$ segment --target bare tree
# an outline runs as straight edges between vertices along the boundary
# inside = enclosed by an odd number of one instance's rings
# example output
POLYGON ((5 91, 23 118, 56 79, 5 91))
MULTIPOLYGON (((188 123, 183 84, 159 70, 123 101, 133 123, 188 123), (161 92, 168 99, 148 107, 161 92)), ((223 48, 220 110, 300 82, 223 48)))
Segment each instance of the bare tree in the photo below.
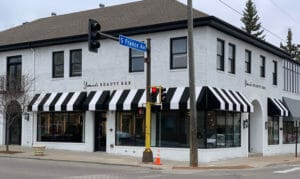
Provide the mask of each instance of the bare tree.
POLYGON ((34 79, 27 74, 20 77, 14 78, 9 78, 5 76, 2 76, 0 84, 1 93, 0 96, 0 106, 2 110, 1 111, 3 118, 5 118, 5 123, 4 123, 6 127, 5 137, 5 141, 6 151, 9 151, 10 139, 9 135, 11 126, 15 121, 21 117, 22 119, 22 115, 25 111, 29 101, 31 87, 34 81, 34 79))

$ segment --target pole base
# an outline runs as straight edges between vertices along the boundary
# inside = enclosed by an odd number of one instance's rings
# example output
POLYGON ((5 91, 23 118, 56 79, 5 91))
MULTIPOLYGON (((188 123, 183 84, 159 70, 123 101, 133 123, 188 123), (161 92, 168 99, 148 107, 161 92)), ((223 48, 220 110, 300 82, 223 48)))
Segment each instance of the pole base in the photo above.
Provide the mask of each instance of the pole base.
POLYGON ((151 162, 152 164, 153 160, 153 154, 151 150, 152 149, 145 149, 145 151, 143 153, 142 162, 145 163, 150 163, 151 162))

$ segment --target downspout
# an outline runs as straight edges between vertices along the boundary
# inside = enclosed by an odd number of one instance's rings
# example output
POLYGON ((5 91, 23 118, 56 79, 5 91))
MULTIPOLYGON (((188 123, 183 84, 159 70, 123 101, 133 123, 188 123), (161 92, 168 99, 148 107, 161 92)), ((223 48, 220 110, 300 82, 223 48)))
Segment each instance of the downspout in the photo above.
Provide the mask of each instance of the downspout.
MULTIPOLYGON (((33 48, 31 48, 32 53, 33 69, 33 84, 34 82, 33 87, 33 91, 32 89, 33 93, 36 89, 36 81, 35 66, 35 49, 33 48)), ((32 114, 32 129, 31 142, 31 146, 33 146, 34 142, 34 127, 35 129, 34 124, 34 116, 35 116, 33 112, 32 114)))

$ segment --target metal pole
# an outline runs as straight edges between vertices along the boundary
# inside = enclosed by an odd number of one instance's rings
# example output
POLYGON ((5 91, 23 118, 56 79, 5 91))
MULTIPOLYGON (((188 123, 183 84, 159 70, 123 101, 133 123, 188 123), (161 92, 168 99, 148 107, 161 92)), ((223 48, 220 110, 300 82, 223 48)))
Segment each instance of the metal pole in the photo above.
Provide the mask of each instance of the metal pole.
POLYGON ((145 61, 146 65, 146 107, 146 122, 145 141, 145 149, 143 153, 142 162, 146 163, 149 162, 153 162, 153 154, 151 150, 151 108, 150 95, 151 79, 151 39, 147 39, 147 56, 145 61))
POLYGON ((297 155, 298 151, 297 153, 298 138, 298 127, 299 129, 298 121, 296 121, 296 135, 295 148, 295 156, 297 159, 297 155))
POLYGON ((198 151, 197 132, 197 115, 195 99, 195 83, 194 62, 194 52, 193 31, 193 9, 192 0, 188 0, 188 46, 189 66, 189 81, 190 91, 189 89, 190 95, 190 166, 193 167, 198 167, 198 151))

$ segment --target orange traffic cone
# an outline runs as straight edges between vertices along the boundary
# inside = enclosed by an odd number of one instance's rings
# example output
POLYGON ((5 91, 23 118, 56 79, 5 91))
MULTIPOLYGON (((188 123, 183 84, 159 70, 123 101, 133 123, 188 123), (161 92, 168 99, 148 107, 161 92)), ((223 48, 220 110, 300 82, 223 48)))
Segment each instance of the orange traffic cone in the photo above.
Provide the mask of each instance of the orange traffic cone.
POLYGON ((157 155, 157 156, 154 163, 156 165, 163 165, 161 164, 160 155, 160 151, 158 148, 157 155))

